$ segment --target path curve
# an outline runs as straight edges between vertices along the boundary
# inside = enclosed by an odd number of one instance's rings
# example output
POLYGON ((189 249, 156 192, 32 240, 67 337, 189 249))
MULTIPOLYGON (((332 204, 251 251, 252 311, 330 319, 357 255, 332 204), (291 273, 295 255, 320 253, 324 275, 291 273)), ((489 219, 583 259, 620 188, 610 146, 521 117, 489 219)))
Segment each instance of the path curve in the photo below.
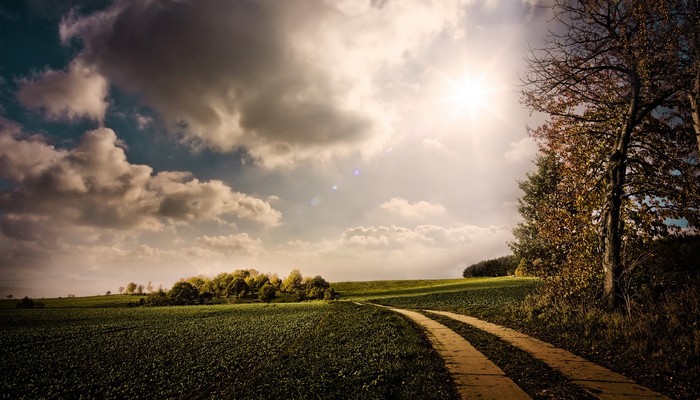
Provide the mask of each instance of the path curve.
POLYGON ((459 394, 462 399, 510 399, 517 400, 531 399, 526 393, 509 378, 505 374, 502 370, 472 346, 469 342, 447 327, 417 312, 394 308, 387 308, 409 318, 425 329, 429 340, 435 349, 445 361, 446 365, 454 380, 459 394))
POLYGON ((669 398, 641 385, 633 380, 552 345, 514 330, 468 316, 444 311, 424 310, 430 313, 442 315, 473 326, 499 337, 505 341, 529 353, 544 362, 552 368, 557 370, 597 398, 606 400, 621 399, 638 399, 642 400, 655 399, 667 399, 669 398))

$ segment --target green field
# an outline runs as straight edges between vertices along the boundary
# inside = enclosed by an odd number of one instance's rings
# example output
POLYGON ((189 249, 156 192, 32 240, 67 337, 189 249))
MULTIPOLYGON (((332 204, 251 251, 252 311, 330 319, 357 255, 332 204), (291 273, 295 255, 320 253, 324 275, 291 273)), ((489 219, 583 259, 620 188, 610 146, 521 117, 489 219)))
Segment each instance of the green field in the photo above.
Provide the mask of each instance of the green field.
MULTIPOLYGON (((367 301, 382 300, 392 298, 402 298, 406 297, 419 298, 424 295, 447 293, 479 291, 484 294, 493 289, 502 289, 508 291, 512 288, 529 290, 537 280, 530 278, 498 277, 500 278, 479 278, 436 280, 407 280, 385 281, 343 282, 333 283, 333 288, 340 294, 340 298, 344 300, 367 301)), ((416 308, 420 307, 424 308, 429 306, 418 304, 416 308)))
MULTIPOLYGON (((134 295, 120 295, 116 294, 107 296, 107 295, 79 297, 52 298, 44 299, 33 299, 37 302, 43 303, 45 308, 91 308, 114 307, 125 307, 132 302, 136 302, 144 296, 134 295)), ((3 300, 0 300, 0 310, 16 308, 17 299, 13 300, 3 300)))
POLYGON ((0 398, 251 398, 410 398, 454 398, 454 393, 447 373, 439 358, 416 328, 399 316, 379 308, 342 302, 330 303, 270 305, 227 305, 153 308, 94 308, 19 310, 0 310, 0 372, 4 378, 0 386, 0 398))
MULTIPOLYGON (((503 277, 501 278, 478 278, 462 280, 461 284, 438 286, 434 288, 415 289, 416 293, 409 294, 401 293, 397 296, 389 294, 375 297, 369 301, 374 303, 402 308, 429 309, 443 310, 478 316, 483 318, 491 315, 503 313, 503 308, 522 300, 535 289, 538 281, 530 278, 521 278, 503 277)), ((392 290, 387 293, 395 294, 397 290, 392 290)))
POLYGON ((419 281, 349 282, 333 284, 345 301, 272 304, 242 304, 174 307, 126 307, 128 303, 139 299, 135 296, 120 295, 38 300, 46 305, 40 309, 12 309, 13 302, 5 301, 0 312, 0 373, 4 378, 0 386, 0 398, 234 398, 238 399, 279 398, 291 399, 332 398, 372 399, 391 398, 450 399, 456 396, 452 383, 442 361, 419 329, 398 314, 371 305, 356 305, 355 301, 371 301, 408 307, 421 307, 501 305, 521 298, 534 284, 532 279, 498 278, 419 281))

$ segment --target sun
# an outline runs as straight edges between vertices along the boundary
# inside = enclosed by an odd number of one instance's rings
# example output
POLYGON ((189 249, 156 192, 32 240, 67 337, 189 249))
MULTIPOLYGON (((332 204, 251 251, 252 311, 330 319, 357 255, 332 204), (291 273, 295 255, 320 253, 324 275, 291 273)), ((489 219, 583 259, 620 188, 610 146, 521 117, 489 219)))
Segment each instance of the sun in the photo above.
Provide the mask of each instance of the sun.
POLYGON ((462 76, 457 79, 448 78, 447 81, 447 95, 443 98, 451 105, 452 111, 452 118, 455 118, 466 113, 472 119, 477 118, 480 112, 491 110, 490 104, 492 95, 496 89, 488 84, 486 74, 476 75, 469 71, 465 71, 462 76))

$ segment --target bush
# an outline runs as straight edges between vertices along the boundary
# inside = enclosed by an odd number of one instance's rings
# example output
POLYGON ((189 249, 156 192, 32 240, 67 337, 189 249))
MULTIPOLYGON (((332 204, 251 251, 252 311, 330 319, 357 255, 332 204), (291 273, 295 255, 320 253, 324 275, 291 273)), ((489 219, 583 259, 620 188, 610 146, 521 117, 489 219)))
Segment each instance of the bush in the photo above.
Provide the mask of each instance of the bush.
POLYGON ((186 281, 180 281, 175 284, 168 293, 168 297, 171 304, 176 305, 188 305, 197 303, 199 296, 199 291, 190 283, 186 281))
POLYGON ((17 302, 16 306, 18 309, 22 309, 43 308, 44 304, 40 302, 36 301, 35 301, 27 296, 26 296, 17 302))
POLYGON ((170 300, 166 292, 161 288, 156 291, 148 295, 144 301, 144 305, 149 306, 165 306, 170 305, 170 300))
POLYGON ((337 300, 339 296, 338 295, 336 291, 332 288, 327 288, 329 289, 324 290, 323 299, 326 300, 337 300))
POLYGON ((276 296, 276 290, 274 286, 268 282, 265 282, 259 290, 258 292, 258 296, 259 300, 260 300, 267 303, 271 302, 276 296))
POLYGON ((298 302, 303 301, 305 301, 307 298, 307 294, 306 290, 301 289, 294 291, 294 300, 298 302))

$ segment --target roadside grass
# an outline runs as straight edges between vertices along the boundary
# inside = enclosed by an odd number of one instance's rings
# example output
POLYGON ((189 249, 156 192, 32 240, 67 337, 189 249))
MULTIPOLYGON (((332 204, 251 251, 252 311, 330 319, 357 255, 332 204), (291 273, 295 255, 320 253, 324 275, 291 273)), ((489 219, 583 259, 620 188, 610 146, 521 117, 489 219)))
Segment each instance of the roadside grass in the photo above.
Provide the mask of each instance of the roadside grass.
POLYGON ((515 287, 534 285, 537 280, 532 278, 500 277, 496 278, 473 278, 426 280, 397 280, 350 282, 340 282, 332 283, 332 287, 340 294, 340 300, 367 301, 398 297, 406 297, 449 292, 460 292, 480 289, 487 290, 496 288, 515 287))
MULTIPOLYGON (((466 279, 452 290, 434 291, 420 291, 416 294, 393 297, 389 295, 379 295, 368 300, 380 304, 403 308, 444 310, 484 317, 490 315, 498 315, 502 313, 505 307, 522 302, 526 296, 534 291, 539 281, 531 278, 521 278, 505 277, 503 278, 488 278, 466 279)), ((394 289, 387 292, 394 293, 394 289)))
POLYGON ((143 308, 53 308, 0 311, 0 373, 4 378, 0 385, 0 397, 22 399, 45 398, 226 398, 247 399, 270 398, 304 399, 309 398, 347 398, 366 399, 395 398, 456 399, 451 379, 442 361, 416 327, 398 316, 385 310, 343 302, 313 302, 300 304, 263 305, 259 304, 143 308))

